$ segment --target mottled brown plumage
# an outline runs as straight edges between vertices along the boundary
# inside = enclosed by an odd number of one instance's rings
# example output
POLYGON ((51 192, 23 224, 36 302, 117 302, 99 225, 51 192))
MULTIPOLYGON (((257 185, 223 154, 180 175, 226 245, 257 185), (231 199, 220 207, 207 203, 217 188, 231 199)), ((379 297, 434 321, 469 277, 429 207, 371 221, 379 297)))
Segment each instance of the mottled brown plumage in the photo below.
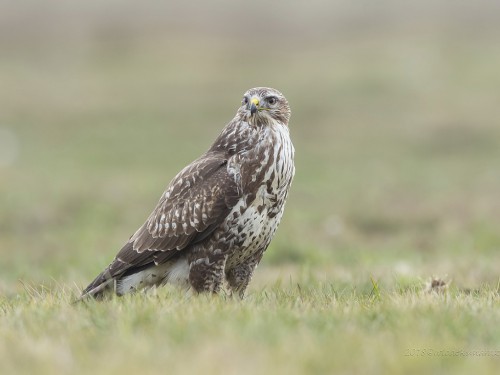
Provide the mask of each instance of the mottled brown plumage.
POLYGON ((113 290, 119 295, 148 287, 171 283, 193 288, 197 292, 218 292, 225 280, 230 291, 243 296, 255 268, 260 261, 279 224, 295 169, 293 161, 294 149, 289 136, 288 125, 290 110, 288 103, 282 94, 274 89, 261 87, 248 90, 235 117, 225 128, 208 151, 181 171, 170 183, 150 216, 121 249, 111 264, 83 291, 82 296, 100 296, 108 290, 113 290))

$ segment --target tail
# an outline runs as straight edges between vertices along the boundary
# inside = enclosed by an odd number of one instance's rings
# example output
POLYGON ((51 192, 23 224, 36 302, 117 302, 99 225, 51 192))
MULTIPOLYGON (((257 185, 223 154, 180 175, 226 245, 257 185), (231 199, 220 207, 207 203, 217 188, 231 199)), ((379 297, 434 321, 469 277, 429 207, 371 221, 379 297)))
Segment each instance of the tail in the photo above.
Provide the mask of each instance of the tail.
MULTIPOLYGON (((128 241, 123 247, 109 266, 92 281, 83 291, 78 300, 82 300, 88 297, 102 298, 105 293, 110 290, 114 290, 119 295, 127 292, 129 288, 124 291, 116 289, 116 284, 124 277, 132 275, 149 268, 154 265, 156 261, 151 251, 146 251, 139 253, 133 249, 133 244, 128 241)), ((172 253, 167 252, 162 254, 168 255, 168 257, 172 257, 172 253)), ((169 259, 165 257, 161 259, 165 261, 169 259)))
POLYGON ((119 256, 123 252, 127 253, 132 250, 132 243, 127 242, 123 247, 115 258, 107 268, 102 272, 85 288, 77 301, 80 301, 86 298, 91 297, 98 299, 102 298, 107 291, 114 288, 115 284, 115 280, 119 279, 122 274, 129 268, 131 264, 123 261, 119 256))
POLYGON ((111 267, 107 267, 104 271, 97 276, 82 292, 80 296, 77 301, 80 301, 89 297, 92 297, 98 299, 102 298, 107 290, 111 289, 113 287, 115 279, 111 274, 109 268, 111 267))

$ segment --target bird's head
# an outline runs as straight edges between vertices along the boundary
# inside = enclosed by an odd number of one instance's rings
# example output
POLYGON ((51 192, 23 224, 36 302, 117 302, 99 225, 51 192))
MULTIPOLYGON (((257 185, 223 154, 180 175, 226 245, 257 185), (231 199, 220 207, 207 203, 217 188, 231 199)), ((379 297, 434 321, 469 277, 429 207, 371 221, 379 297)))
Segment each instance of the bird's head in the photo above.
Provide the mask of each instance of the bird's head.
POLYGON ((251 88, 244 94, 241 107, 239 108, 238 112, 242 118, 252 124, 260 124, 264 125, 276 121, 284 125, 288 125, 291 113, 288 102, 281 92, 272 88, 263 87, 251 88))

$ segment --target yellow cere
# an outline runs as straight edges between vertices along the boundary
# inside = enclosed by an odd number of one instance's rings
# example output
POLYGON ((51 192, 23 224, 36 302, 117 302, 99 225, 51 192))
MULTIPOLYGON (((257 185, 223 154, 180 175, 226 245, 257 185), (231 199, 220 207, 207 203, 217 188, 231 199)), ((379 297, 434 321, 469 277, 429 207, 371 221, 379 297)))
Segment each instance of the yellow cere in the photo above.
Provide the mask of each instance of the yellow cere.
POLYGON ((251 103, 256 105, 257 106, 258 106, 260 102, 259 99, 254 97, 254 98, 251 99, 251 103))

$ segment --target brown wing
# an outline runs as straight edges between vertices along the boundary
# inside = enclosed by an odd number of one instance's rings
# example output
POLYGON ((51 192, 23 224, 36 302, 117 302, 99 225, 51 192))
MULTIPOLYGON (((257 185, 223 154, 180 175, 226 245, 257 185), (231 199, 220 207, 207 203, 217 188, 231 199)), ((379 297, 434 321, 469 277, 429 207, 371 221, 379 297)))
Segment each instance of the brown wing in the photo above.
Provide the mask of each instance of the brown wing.
POLYGON ((181 171, 171 182, 159 201, 156 207, 145 223, 141 226, 120 251, 112 263, 84 290, 83 295, 98 293, 113 279, 126 273, 130 274, 154 263, 158 264, 166 261, 183 249, 206 238, 216 229, 229 213, 240 197, 240 191, 233 176, 229 175, 227 168, 227 158, 221 153, 210 152, 196 160, 181 171))

